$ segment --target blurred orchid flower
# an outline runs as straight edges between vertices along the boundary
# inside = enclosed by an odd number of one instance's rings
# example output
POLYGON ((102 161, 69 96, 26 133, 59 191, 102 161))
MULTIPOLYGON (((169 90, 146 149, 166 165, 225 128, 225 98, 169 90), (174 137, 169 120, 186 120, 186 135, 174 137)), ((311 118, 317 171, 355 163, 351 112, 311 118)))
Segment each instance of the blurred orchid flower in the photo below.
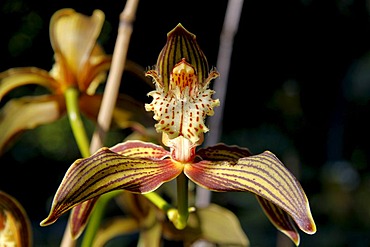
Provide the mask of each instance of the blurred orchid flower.
POLYGON ((15 246, 32 247, 32 233, 31 224, 29 220, 28 216, 26 212, 20 203, 15 198, 8 194, 0 190, 0 246, 15 246))
POLYGON ((145 74, 153 78, 156 89, 148 94, 154 100, 145 106, 146 111, 154 111, 154 118, 157 122, 156 130, 162 134, 162 142, 169 150, 162 146, 147 142, 131 140, 116 145, 110 148, 103 147, 89 157, 76 160, 67 171, 54 197, 48 217, 41 222, 42 227, 55 222, 62 214, 86 201, 114 190, 123 190, 133 193, 143 194, 154 201, 158 200, 150 195, 163 184, 176 178, 177 182, 177 208, 167 208, 162 201, 156 202, 164 209, 169 220, 180 230, 186 227, 189 214, 192 210, 188 205, 187 195, 188 191, 188 179, 200 186, 212 191, 222 192, 235 191, 254 193, 267 216, 276 227, 299 245, 300 240, 295 224, 305 233, 312 234, 317 231, 310 209, 308 200, 299 182, 274 154, 268 151, 253 156, 246 148, 221 144, 213 146, 197 149, 202 143, 204 135, 208 130, 204 123, 205 117, 214 115, 213 108, 219 105, 219 101, 211 98, 215 91, 209 89, 210 82, 218 76, 216 69, 209 70, 206 58, 197 43, 195 35, 188 31, 179 23, 167 36, 167 41, 158 58, 156 66, 145 74))
MULTIPOLYGON (((34 67, 12 68, 0 73, 0 101, 10 91, 18 87, 31 84, 35 84, 47 88, 51 93, 46 95, 22 97, 18 99, 10 99, 1 110, 0 115, 0 154, 8 147, 10 142, 25 130, 53 122, 65 115, 66 109, 65 91, 69 88, 76 88, 79 94, 78 98, 80 111, 94 121, 97 117, 102 98, 102 94, 95 94, 99 84, 105 81, 107 72, 111 63, 111 56, 106 54, 97 42, 104 22, 105 16, 101 10, 95 10, 90 18, 71 9, 61 9, 54 13, 50 21, 50 40, 54 53, 55 63, 50 71, 34 67)), ((126 122, 121 124, 125 127, 132 126, 140 127, 138 123, 145 117, 145 112, 133 99, 125 95, 120 95, 113 116, 116 120, 122 118, 126 122)))

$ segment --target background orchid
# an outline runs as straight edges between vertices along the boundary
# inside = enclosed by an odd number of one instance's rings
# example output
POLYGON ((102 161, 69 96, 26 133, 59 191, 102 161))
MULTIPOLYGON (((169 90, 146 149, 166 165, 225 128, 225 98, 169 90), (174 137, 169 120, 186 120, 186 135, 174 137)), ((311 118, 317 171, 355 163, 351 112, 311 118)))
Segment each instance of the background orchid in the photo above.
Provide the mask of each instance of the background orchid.
MULTIPOLYGON (((82 134, 76 125, 82 125, 82 120, 79 116, 80 111, 87 117, 95 121, 97 116, 102 99, 102 94, 96 91, 99 85, 104 82, 111 63, 111 56, 106 54, 97 42, 104 20, 105 14, 100 10, 95 10, 91 17, 78 13, 72 9, 61 9, 54 14, 50 21, 50 41, 55 54, 55 63, 50 71, 34 67, 12 68, 0 73, 0 101, 8 93, 15 88, 31 84, 39 85, 49 90, 50 94, 46 94, 12 99, 0 110, 0 127, 3 131, 0 137, 0 152, 3 152, 9 142, 27 129, 31 129, 41 125, 50 123, 59 119, 67 113, 76 117, 70 118, 78 142, 88 143, 86 134, 82 134)), ((127 95, 121 94, 118 99, 114 114, 115 124, 122 128, 132 128, 138 131, 145 131, 143 124, 151 123, 150 119, 142 109, 137 101, 127 95)), ((137 77, 142 78, 140 66, 130 61, 125 69, 134 73, 137 77)), ((87 145, 80 145, 82 155, 88 155, 87 145)))
POLYGON ((0 191, 0 245, 5 247, 10 246, 16 246, 33 247, 33 240, 31 223, 27 214, 25 210, 18 200, 5 192, 0 191))

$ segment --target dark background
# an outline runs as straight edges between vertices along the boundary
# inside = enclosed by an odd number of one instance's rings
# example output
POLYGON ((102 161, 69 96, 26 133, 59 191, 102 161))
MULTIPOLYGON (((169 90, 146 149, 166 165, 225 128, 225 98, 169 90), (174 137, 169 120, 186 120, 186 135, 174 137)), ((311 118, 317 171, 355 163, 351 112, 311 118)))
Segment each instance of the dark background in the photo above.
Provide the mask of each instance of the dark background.
MULTIPOLYGON (((239 29, 235 37, 223 121, 222 141, 228 144, 236 144, 248 147, 254 154, 269 149, 279 156, 293 171, 299 179, 308 196, 318 231, 312 236, 301 233, 301 246, 349 246, 364 247, 370 245, 370 203, 369 132, 370 66, 370 8, 367 1, 351 0, 326 1, 312 0, 244 1, 239 29)), ((34 225, 35 246, 57 246, 63 232, 65 218, 50 226, 41 228, 38 223, 47 216, 52 198, 67 168, 79 155, 66 119, 64 118, 57 123, 26 132, 13 147, 0 158, 0 189, 17 198, 26 209, 34 225)), ((72 8, 89 16, 95 8, 105 11, 106 20, 100 41, 107 53, 112 54, 115 42, 119 16, 125 5, 125 1, 77 0, 46 1, 2 0, 0 4, 0 72, 13 67, 33 66, 50 70, 53 63, 53 53, 49 39, 49 21, 54 12, 62 8, 72 8)), ((166 33, 181 22, 185 28, 194 33, 211 66, 216 66, 219 42, 227 1, 140 1, 129 48, 128 58, 146 68, 155 64, 158 55, 166 41, 166 33)), ((270 224, 252 195, 248 193, 213 194, 214 201, 232 210, 238 215, 252 246, 274 246, 278 236, 274 227, 270 224)), ((145 102, 151 100, 145 95, 151 88, 127 83, 121 86, 121 90, 132 95, 145 102)), ((31 94, 28 87, 13 91, 7 99, 31 94)))

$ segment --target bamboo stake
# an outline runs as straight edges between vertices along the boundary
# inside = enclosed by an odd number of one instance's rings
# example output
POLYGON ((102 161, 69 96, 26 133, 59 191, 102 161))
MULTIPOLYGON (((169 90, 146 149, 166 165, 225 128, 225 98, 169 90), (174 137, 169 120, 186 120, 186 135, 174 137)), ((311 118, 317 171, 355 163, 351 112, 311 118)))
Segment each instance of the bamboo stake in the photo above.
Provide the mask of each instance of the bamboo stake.
MULTIPOLYGON (((119 20, 120 20, 117 37, 112 58, 112 62, 107 81, 97 121, 97 127, 93 135, 90 145, 90 153, 94 153, 98 149, 103 146, 103 144, 106 133, 109 129, 111 122, 113 110, 117 99, 120 84, 123 72, 126 62, 127 54, 129 43, 133 29, 132 23, 134 22, 137 8, 139 0, 127 0, 124 10, 121 12, 119 20)), ((71 237, 69 223, 67 224, 60 247, 73 247, 76 245, 76 241, 71 237)))
POLYGON ((139 0, 128 0, 123 11, 120 15, 120 20, 117 38, 113 54, 112 63, 108 77, 98 117, 98 121, 97 127, 93 135, 90 147, 90 152, 93 153, 98 149, 103 146, 104 139, 111 123, 113 111, 117 98, 121 79, 126 62, 128 48, 130 39, 133 29, 133 23, 135 19, 135 15, 139 0))

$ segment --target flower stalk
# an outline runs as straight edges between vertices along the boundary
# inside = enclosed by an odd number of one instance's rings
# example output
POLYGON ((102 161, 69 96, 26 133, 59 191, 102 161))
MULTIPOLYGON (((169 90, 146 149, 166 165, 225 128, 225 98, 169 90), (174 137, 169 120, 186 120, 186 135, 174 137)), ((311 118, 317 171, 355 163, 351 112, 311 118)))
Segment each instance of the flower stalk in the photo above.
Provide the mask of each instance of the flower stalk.
POLYGON ((177 196, 178 210, 179 216, 178 221, 175 225, 178 229, 182 229, 186 227, 188 218, 189 217, 188 200, 188 180, 186 176, 182 173, 177 177, 177 196))
POLYGON ((79 90, 73 87, 69 87, 71 88, 66 89, 65 94, 66 105, 67 109, 67 113, 72 130, 79 149, 81 153, 82 157, 87 157, 90 155, 89 146, 89 139, 86 132, 81 116, 78 104, 79 90))

